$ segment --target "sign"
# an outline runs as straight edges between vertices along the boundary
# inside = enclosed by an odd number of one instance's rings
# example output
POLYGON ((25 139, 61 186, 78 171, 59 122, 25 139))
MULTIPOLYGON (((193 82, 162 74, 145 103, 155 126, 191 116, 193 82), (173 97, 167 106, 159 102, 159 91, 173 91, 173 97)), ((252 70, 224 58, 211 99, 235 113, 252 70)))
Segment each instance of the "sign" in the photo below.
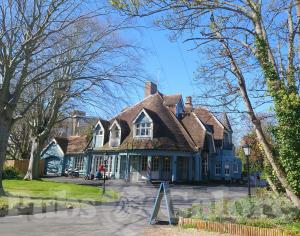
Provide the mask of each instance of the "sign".
POLYGON ((170 191, 169 183, 167 182, 162 182, 160 185, 159 189, 155 202, 151 216, 150 220, 150 224, 154 224, 159 211, 160 210, 161 202, 163 198, 164 197, 167 209, 168 216, 168 220, 169 224, 174 224, 175 222, 175 218, 173 206, 171 198, 170 191))

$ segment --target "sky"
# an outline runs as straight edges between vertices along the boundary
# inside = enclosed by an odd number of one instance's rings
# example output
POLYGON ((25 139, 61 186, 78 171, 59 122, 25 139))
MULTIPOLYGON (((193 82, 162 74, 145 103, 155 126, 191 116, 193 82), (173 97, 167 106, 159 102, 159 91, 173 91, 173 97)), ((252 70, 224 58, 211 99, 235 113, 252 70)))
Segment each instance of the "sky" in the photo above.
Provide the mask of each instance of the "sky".
MULTIPOLYGON (((194 50, 190 50, 193 46, 183 42, 184 38, 179 39, 175 42, 170 40, 170 31, 159 29, 153 25, 153 19, 149 18, 136 18, 136 24, 143 27, 140 27, 136 30, 127 30, 122 36, 137 43, 141 47, 146 50, 141 55, 141 63, 146 76, 147 77, 158 85, 158 90, 164 94, 174 94, 178 93, 182 94, 184 101, 186 96, 196 97, 200 93, 198 89, 200 85, 195 82, 195 74, 198 63, 205 59, 205 57, 194 50)), ((127 98, 127 103, 117 108, 113 115, 108 117, 108 114, 101 114, 101 111, 96 111, 97 115, 104 118, 111 118, 127 106, 135 104, 144 98, 144 84, 140 83, 140 87, 137 87, 133 93, 127 98)), ((240 127, 234 127, 233 126, 238 143, 244 132, 244 125, 240 125, 240 127)))
MULTIPOLYGON (((141 60, 143 64, 143 68, 149 76, 149 80, 151 80, 158 85, 158 90, 164 94, 172 94, 181 93, 183 97, 196 95, 197 90, 194 79, 195 78, 194 73, 197 68, 197 63, 200 59, 196 52, 189 50, 189 45, 183 43, 183 39, 174 42, 169 39, 170 33, 165 30, 160 30, 154 27, 147 27, 140 29, 138 33, 133 33, 134 37, 145 50, 145 54, 142 56, 141 60)), ((144 89, 140 87, 138 95, 132 97, 133 102, 137 102, 143 98, 144 94, 144 89)), ((151 26, 151 20, 140 19, 139 24, 146 26, 151 26)))

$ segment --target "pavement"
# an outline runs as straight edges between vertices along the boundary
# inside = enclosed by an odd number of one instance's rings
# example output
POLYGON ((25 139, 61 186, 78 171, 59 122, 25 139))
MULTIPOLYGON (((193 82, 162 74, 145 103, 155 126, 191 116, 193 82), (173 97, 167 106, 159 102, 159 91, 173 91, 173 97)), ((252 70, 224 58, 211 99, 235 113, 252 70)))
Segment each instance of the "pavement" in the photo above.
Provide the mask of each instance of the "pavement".
MULTIPOLYGON (((147 183, 137 184, 126 183, 122 180, 107 180, 107 187, 120 192, 121 197, 119 201, 112 203, 95 206, 83 209, 76 209, 58 212, 39 214, 28 216, 13 216, 0 218, 0 235, 11 236, 19 235, 34 236, 41 235, 45 236, 68 235, 72 236, 78 234, 92 236, 134 235, 148 235, 153 226, 149 226, 149 220, 159 185, 145 184, 147 183)), ((176 185, 170 185, 170 189, 175 212, 177 209, 190 207, 193 204, 208 204, 212 201, 217 201, 223 198, 236 199, 243 197, 247 195, 247 188, 240 186, 226 186, 222 185, 208 186, 176 185)), ((101 185, 101 181, 87 181, 80 179, 58 178, 50 179, 54 181, 72 182, 97 186, 101 185)), ((163 201, 159 216, 159 220, 167 220, 166 213, 166 208, 163 201)))

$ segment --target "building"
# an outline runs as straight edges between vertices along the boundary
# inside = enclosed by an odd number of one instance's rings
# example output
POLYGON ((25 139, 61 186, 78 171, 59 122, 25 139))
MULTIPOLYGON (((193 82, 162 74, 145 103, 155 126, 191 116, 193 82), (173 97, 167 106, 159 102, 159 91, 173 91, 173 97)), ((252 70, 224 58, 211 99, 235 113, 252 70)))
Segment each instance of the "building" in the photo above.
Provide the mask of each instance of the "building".
POLYGON ((68 169, 73 169, 78 168, 80 175, 86 175, 87 170, 83 169, 88 165, 88 160, 85 156, 85 150, 88 145, 87 135, 81 136, 71 136, 66 138, 64 137, 55 137, 41 153, 41 159, 45 160, 44 170, 44 174, 49 176, 53 175, 55 176, 59 176, 63 175, 64 171, 68 169))
POLYGON ((226 180, 239 179, 241 175, 241 161, 234 156, 234 147, 232 143, 232 130, 227 115, 223 115, 222 122, 206 109, 193 106, 191 97, 187 97, 184 104, 181 94, 169 95, 164 95, 159 92, 155 84, 147 82, 145 88, 145 98, 140 102, 124 110, 110 121, 99 120, 95 127, 95 131, 92 144, 88 151, 91 162, 90 169, 93 174, 97 171, 97 166, 107 158, 109 174, 113 177, 129 179, 133 182, 147 180, 165 180, 181 182, 193 181, 198 182, 202 180, 226 180))
POLYGON ((124 179, 134 182, 145 181, 159 181, 163 180, 177 182, 198 182, 206 180, 235 180, 241 178, 241 161, 234 156, 234 146, 232 142, 232 129, 228 118, 225 113, 220 121, 219 119, 205 108, 193 106, 191 97, 187 97, 184 103, 181 94, 165 95, 157 90, 156 84, 148 81, 145 86, 145 98, 138 103, 127 108, 110 120, 100 120, 95 124, 93 138, 87 148, 80 151, 84 157, 82 173, 87 174, 91 173, 96 174, 99 165, 106 163, 108 174, 111 178, 124 179))

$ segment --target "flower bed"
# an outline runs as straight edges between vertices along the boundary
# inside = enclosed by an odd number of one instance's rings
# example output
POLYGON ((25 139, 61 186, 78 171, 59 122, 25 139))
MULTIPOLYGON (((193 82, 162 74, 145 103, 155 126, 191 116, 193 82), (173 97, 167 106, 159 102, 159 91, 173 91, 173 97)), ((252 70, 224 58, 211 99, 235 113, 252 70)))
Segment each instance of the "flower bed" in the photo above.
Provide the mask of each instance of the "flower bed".
POLYGON ((290 201, 283 196, 279 197, 265 192, 263 193, 251 198, 243 198, 239 200, 229 200, 225 199, 219 202, 212 202, 208 204, 193 205, 191 208, 181 210, 176 214, 179 217, 224 223, 237 224, 265 228, 270 228, 283 230, 293 235, 300 235, 300 211, 292 205, 290 201))

